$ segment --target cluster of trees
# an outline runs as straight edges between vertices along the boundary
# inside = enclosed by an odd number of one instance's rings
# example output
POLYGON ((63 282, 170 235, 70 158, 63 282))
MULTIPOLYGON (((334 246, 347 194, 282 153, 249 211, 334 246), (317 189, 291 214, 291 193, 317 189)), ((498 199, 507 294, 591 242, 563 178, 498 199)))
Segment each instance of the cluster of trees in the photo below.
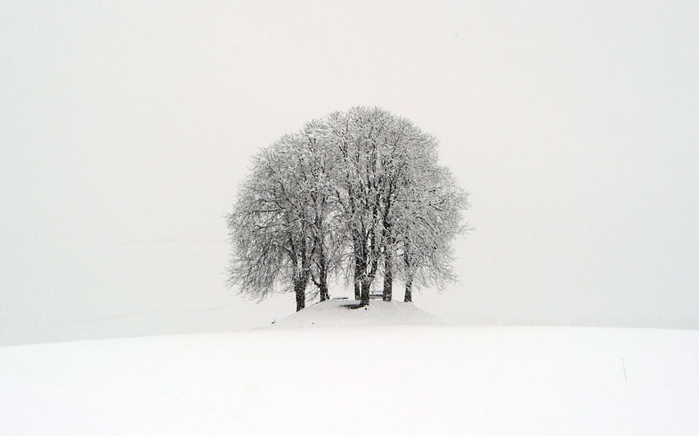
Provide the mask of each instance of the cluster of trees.
POLYGON ((244 181, 232 213, 226 217, 233 249, 227 282, 242 293, 260 300, 275 292, 294 291, 297 311, 304 308, 307 297, 329 299, 329 284, 341 279, 354 288, 354 295, 361 305, 369 304, 372 287, 379 279, 383 281, 382 295, 385 302, 392 299, 394 280, 401 280, 405 288, 404 302, 412 301, 412 290, 417 287, 434 285, 441 288, 455 277, 452 268, 454 238, 466 230, 461 217, 467 206, 467 193, 460 189, 448 169, 438 164, 436 138, 423 132, 408 120, 378 108, 355 107, 345 112, 337 112, 306 124, 301 131, 286 135, 253 157, 252 171, 244 181))

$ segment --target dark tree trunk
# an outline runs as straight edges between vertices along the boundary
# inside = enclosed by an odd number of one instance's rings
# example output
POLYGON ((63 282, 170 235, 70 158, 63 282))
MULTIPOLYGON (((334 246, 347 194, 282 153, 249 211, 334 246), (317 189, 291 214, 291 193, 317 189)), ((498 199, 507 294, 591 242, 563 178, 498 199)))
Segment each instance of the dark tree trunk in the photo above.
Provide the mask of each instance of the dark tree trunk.
POLYGON ((330 299, 329 294, 327 281, 328 271, 328 266, 324 254, 321 254, 320 259, 319 271, 318 276, 318 282, 313 281, 317 286, 319 290, 320 296, 320 301, 322 302, 330 299))
POLYGON ((408 244, 404 248, 404 259, 407 276, 405 291, 405 295, 404 302, 412 302, 412 287, 414 270, 412 268, 412 262, 410 250, 408 244))
POLYGON ((384 215, 384 236, 383 240, 385 241, 384 252, 384 278, 383 297, 383 301, 392 301, 393 272, 393 247, 394 239, 392 233, 392 227, 391 223, 388 219, 387 215, 384 215))
POLYGON ((383 296, 383 301, 391 301, 392 299, 393 273, 392 275, 392 257, 387 250, 386 254, 385 265, 384 279, 383 296))
POLYGON ((407 281, 406 283, 405 294, 404 302, 412 302, 412 277, 410 276, 407 281))
POLYGON ((294 289, 296 300, 296 310, 297 312, 305 308, 305 292, 306 284, 300 280, 296 280, 294 284, 294 289))
POLYGON ((361 283, 361 299, 360 297, 361 302, 360 304, 361 306, 365 306, 369 305, 370 299, 371 280, 369 279, 364 279, 361 283))
POLYGON ((358 258, 355 253, 354 283, 354 296, 355 300, 360 300, 361 296, 361 278, 363 274, 362 263, 359 257, 358 258))
POLYGON ((373 260, 369 269, 365 267, 366 274, 362 280, 361 295, 361 306, 369 305, 370 300, 370 296, 371 286, 375 277, 376 272, 378 264, 378 260, 373 260))
POLYGON ((363 243, 357 236, 357 241, 355 244, 355 259, 354 282, 354 286, 355 300, 364 300, 363 296, 367 270, 367 260, 366 251, 363 247, 363 243))
POLYGON ((330 299, 328 287, 327 282, 327 270, 325 270, 321 272, 320 279, 320 302, 325 301, 330 299))
MULTIPOLYGON (((320 301, 322 302, 330 299, 329 295, 327 282, 329 263, 326 257, 324 235, 325 237, 322 208, 321 207, 321 212, 317 212, 315 224, 319 232, 316 236, 315 241, 318 253, 318 266, 319 270, 318 274, 319 278, 317 285, 320 293, 320 301)), ((326 201, 326 196, 319 196, 316 200, 319 205, 324 205, 326 201)))
POLYGON ((385 257, 384 268, 384 276, 383 301, 390 302, 392 299, 393 273, 393 247, 395 240, 392 229, 392 223, 389 217, 392 201, 393 184, 389 185, 389 191, 386 197, 387 198, 383 214, 383 236, 385 257))
POLYGON ((299 311, 305 308, 305 303, 306 297, 305 293, 310 277, 310 261, 304 257, 302 264, 302 271, 297 274, 294 280, 294 290, 297 304, 296 311, 299 311))

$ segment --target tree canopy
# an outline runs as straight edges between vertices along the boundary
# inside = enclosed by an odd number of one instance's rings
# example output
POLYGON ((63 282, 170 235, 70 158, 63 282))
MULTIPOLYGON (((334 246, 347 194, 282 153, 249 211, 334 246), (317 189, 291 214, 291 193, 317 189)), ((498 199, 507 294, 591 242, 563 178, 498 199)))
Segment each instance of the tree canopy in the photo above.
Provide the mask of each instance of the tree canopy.
POLYGON ((391 301, 394 278, 405 284, 405 301, 412 301, 412 290, 417 287, 433 285, 440 289, 456 277, 452 268, 454 239, 468 229, 463 222, 463 212, 468 208, 467 193, 460 188, 450 171, 438 162, 436 138, 420 130, 410 121, 379 108, 356 107, 344 112, 336 112, 308 123, 299 131, 282 137, 255 155, 251 171, 242 186, 232 212, 227 217, 232 250, 228 282, 243 294, 260 300, 275 292, 294 291, 297 311, 305 307, 308 285, 312 282, 321 301, 329 298, 329 280, 340 278, 353 287, 355 299, 363 305, 369 304, 372 286, 378 277, 383 277, 383 300, 391 301))

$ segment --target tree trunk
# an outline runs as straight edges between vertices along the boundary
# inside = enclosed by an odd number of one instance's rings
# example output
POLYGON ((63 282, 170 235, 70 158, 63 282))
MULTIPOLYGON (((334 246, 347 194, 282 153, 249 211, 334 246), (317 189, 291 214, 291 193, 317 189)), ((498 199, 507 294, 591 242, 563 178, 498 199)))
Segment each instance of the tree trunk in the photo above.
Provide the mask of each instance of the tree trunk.
POLYGON ((354 286, 355 300, 362 300, 365 276, 368 266, 365 251, 361 246, 362 242, 355 242, 355 258, 354 281, 354 286))
POLYGON ((355 300, 360 300, 361 296, 361 277, 363 273, 361 266, 361 262, 359 258, 355 256, 354 280, 354 296, 355 300))
POLYGON ((383 301, 390 302, 392 299, 393 273, 393 247, 395 240, 392 229, 392 223, 389 217, 390 209, 391 211, 393 185, 390 185, 385 206, 383 213, 383 238, 385 258, 384 265, 384 276, 383 301))
POLYGON ((372 280, 370 279, 363 279, 361 282, 361 294, 360 299, 361 301, 360 306, 365 306, 369 305, 370 295, 371 284, 372 280))
POLYGON ((321 255, 321 259, 319 263, 318 281, 316 282, 314 281, 319 290, 320 296, 320 301, 322 302, 330 299, 329 294, 327 281, 328 271, 328 266, 323 254, 321 255))
POLYGON ((404 248, 404 259, 407 276, 404 302, 412 302, 412 292, 413 274, 414 270, 410 267, 412 266, 410 250, 408 244, 404 248))
POLYGON ((322 302, 330 299, 327 282, 327 270, 325 270, 321 272, 320 279, 320 301, 322 302))
POLYGON ((305 303, 306 297, 305 293, 310 277, 310 270, 308 267, 306 260, 304 260, 303 265, 304 269, 295 276, 294 281, 294 289, 296 300, 296 310, 297 312, 305 308, 305 303))
POLYGON ((361 306, 369 305, 371 286, 375 278, 377 270, 378 264, 378 256, 375 256, 374 260, 371 261, 371 265, 365 265, 365 274, 362 281, 361 298, 361 306))
POLYGON ((306 284, 301 280, 296 280, 294 284, 294 290, 296 298, 296 310, 297 312, 305 308, 305 292, 306 284))
MULTIPOLYGON (((316 244, 318 251, 318 263, 319 271, 318 273, 319 279, 317 284, 320 292, 320 301, 322 302, 330 299, 329 295, 327 281, 329 263, 326 257, 323 233, 321 233, 321 236, 316 237, 316 244)), ((323 223, 322 214, 318 212, 316 220, 316 226, 319 230, 323 228, 323 223)), ((320 202, 324 203, 324 199, 320 202)))
POLYGON ((392 270, 393 266, 392 261, 392 256, 389 251, 386 251, 385 266, 384 279, 383 296, 383 300, 388 302, 392 300, 392 293, 393 277, 392 270))
POLYGON ((412 302, 412 276, 409 276, 409 277, 406 283, 405 294, 404 302, 412 302))

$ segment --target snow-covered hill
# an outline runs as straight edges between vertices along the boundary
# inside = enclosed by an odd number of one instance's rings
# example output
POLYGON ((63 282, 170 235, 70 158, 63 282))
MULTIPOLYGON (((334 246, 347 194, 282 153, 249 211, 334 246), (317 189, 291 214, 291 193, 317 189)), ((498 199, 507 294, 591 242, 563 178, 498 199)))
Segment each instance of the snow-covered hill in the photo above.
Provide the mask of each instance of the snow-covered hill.
POLYGON ((352 310, 352 316, 380 315, 360 326, 328 327, 329 311, 351 311, 332 303, 311 307, 266 329, 237 333, 205 334, 75 342, 0 348, 0 433, 10 435, 232 435, 379 435, 383 434, 568 435, 699 435, 699 331, 540 327, 472 327, 429 324, 369 326, 393 318, 407 323, 408 304, 373 304, 368 311, 352 310), (291 328, 310 323, 324 328, 291 328))
POLYGON ((438 318, 416 307, 412 303, 395 302, 386 302, 379 300, 373 300, 369 306, 359 307, 357 302, 353 300, 330 300, 314 304, 279 321, 275 320, 273 328, 321 327, 360 326, 397 325, 422 325, 439 323, 438 318))

